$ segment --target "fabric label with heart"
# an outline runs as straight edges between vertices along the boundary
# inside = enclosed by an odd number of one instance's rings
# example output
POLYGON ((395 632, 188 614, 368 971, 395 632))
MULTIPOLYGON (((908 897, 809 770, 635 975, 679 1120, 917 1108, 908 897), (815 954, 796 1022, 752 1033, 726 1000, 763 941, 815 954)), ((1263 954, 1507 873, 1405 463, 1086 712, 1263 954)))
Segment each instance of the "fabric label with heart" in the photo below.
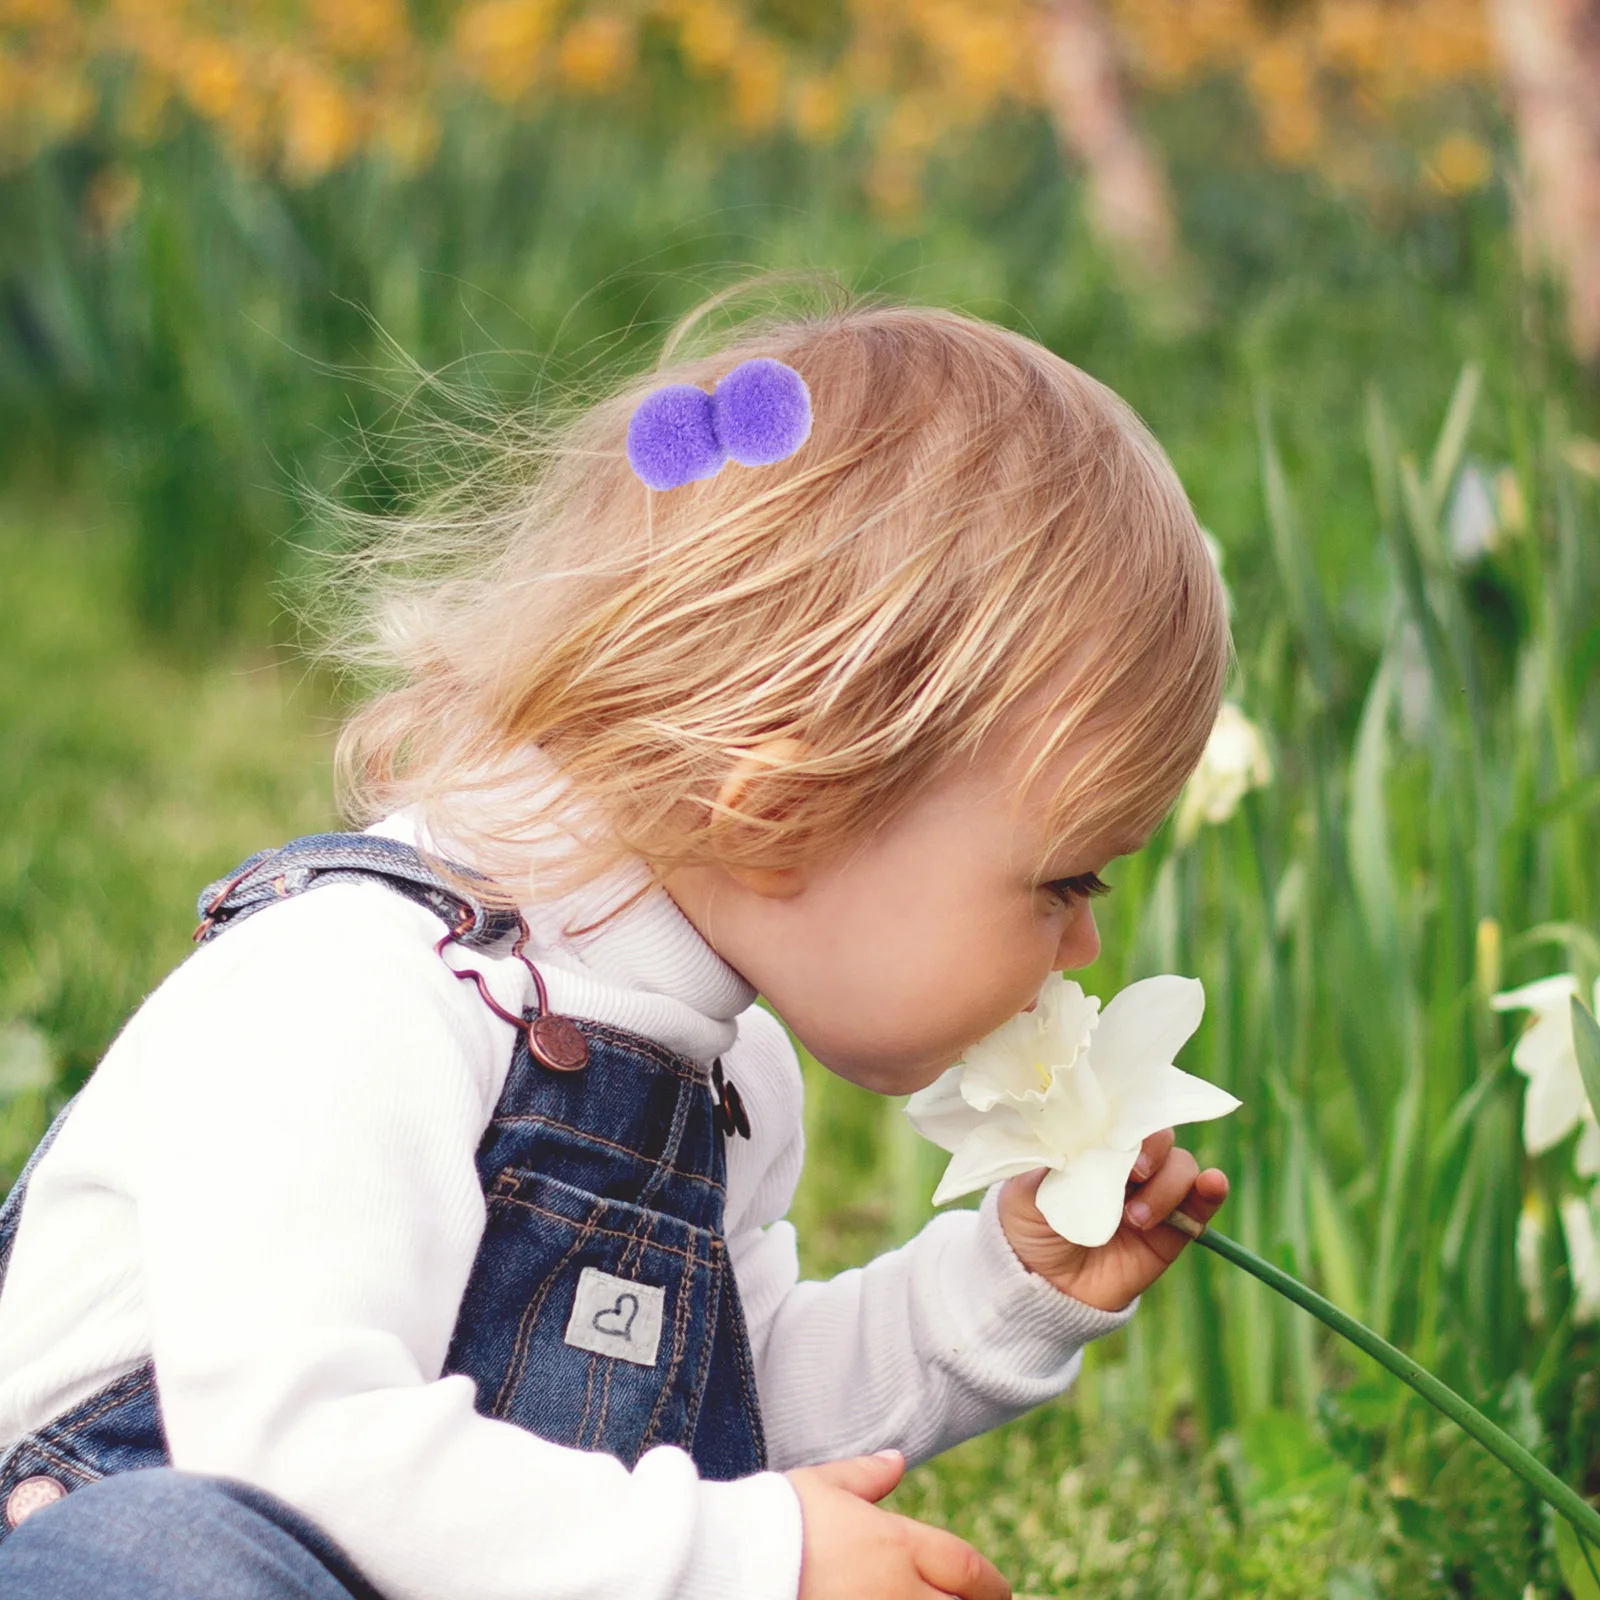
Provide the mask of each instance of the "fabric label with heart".
POLYGON ((665 1288, 621 1279, 591 1266, 582 1269, 564 1339, 569 1346, 650 1367, 656 1365, 664 1308, 665 1288))

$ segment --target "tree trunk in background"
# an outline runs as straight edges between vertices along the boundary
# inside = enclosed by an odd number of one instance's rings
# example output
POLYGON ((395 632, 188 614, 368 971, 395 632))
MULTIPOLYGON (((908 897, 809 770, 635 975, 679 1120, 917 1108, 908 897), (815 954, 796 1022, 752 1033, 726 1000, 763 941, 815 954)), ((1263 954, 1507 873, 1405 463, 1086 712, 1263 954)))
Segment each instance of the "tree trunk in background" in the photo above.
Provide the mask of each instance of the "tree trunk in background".
POLYGON ((1569 331, 1574 349, 1583 361, 1600 366, 1600 0, 1490 0, 1489 8, 1507 78, 1523 163, 1522 230, 1526 255, 1550 261, 1567 290, 1569 331))
POLYGON ((1037 9, 1042 71, 1050 112, 1063 148, 1085 170, 1091 223, 1119 256, 1150 279, 1167 279, 1176 263, 1177 239, 1173 208, 1163 164, 1131 123, 1111 24, 1098 0, 1040 0, 1037 9))

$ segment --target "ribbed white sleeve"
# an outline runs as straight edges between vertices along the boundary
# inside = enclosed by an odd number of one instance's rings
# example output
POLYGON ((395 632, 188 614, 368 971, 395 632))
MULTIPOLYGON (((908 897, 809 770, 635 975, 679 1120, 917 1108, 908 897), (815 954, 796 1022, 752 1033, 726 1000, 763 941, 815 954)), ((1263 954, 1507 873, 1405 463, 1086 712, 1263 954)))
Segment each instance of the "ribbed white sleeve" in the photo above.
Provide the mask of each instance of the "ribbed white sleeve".
POLYGON ((1083 1345, 1125 1325, 1138 1303, 1109 1314, 1064 1295, 1020 1264, 999 1225, 996 1184, 977 1209, 941 1213, 904 1246, 826 1281, 800 1281, 795 1230, 785 1219, 803 1163, 800 1070, 787 1034, 772 1017, 754 1008, 741 1019, 741 1085, 756 1125, 763 1120, 793 1127, 794 1135, 777 1146, 730 1144, 729 1242, 751 1335, 771 1463, 781 1469, 895 1447, 913 1464, 1013 1418, 1068 1389, 1078 1373, 1083 1345))

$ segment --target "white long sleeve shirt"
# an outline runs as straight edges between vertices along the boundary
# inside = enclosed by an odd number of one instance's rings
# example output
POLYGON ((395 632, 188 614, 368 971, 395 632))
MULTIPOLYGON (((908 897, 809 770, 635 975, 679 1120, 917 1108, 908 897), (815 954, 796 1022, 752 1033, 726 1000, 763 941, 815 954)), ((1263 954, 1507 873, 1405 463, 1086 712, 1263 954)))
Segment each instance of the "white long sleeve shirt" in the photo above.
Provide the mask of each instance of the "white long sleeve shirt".
MULTIPOLYGON (((638 863, 569 897, 528 907, 534 959, 556 1013, 611 1022, 706 1064, 719 1055, 749 1108, 753 1137, 729 1141, 725 1233, 749 1329, 772 1470, 728 1484, 702 1480, 681 1448, 651 1448, 631 1471, 611 1457, 557 1445, 474 1410, 471 1379, 440 1374, 486 1214, 473 1157, 510 1065, 513 1032, 431 949, 441 926, 429 912, 377 884, 329 884, 260 912, 200 949, 155 991, 113 1044, 32 1177, 0 1305, 0 1449, 153 1356, 173 1465, 257 1483, 317 1521, 392 1600, 795 1600, 801 1557, 800 1506, 781 1469, 895 1446, 914 1463, 1062 1392, 1077 1374, 1083 1344, 1127 1321, 1069 1299, 1020 1265, 999 1227, 993 1189, 978 1210, 939 1214, 907 1245, 825 1282, 801 1282, 789 1209, 803 1160, 801 1075, 786 1032, 659 888, 598 932, 566 936, 642 881, 638 863)), ((498 1002, 515 1015, 533 995, 522 965, 473 953, 498 1002)), ((372 831, 414 841, 403 814, 372 831)))

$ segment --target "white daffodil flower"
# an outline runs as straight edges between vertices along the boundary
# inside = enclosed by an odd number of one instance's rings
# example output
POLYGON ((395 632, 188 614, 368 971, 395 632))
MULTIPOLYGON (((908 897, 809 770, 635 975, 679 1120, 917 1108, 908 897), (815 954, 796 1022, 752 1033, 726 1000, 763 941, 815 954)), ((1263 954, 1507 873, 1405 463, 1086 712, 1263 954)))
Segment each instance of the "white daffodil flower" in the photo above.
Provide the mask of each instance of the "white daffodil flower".
POLYGON ((1593 1199, 1568 1195, 1560 1201, 1560 1212, 1567 1251, 1574 1302, 1573 1317, 1576 1323, 1588 1323, 1600 1320, 1600 1241, 1596 1234, 1593 1199))
POLYGON ((1134 982, 1103 1009, 1073 981, 1053 973, 1041 988, 1033 1008, 1014 1017, 969 1049, 965 1058, 910 1098, 905 1111, 918 1132, 953 1155, 932 1199, 939 1205, 1007 1177, 1045 1167, 1050 1169, 1035 1200, 1049 1225, 1070 1241, 1089 1248, 1105 1244, 1119 1227, 1130 1173, 1145 1137, 1168 1126, 1217 1118, 1239 1107, 1236 1097, 1172 1065, 1174 1055, 1200 1024, 1205 1000, 1199 981, 1170 975, 1134 982))
MULTIPOLYGON (((1495 1011, 1526 1009, 1533 1017, 1513 1049, 1512 1062, 1529 1080, 1524 1103, 1523 1140, 1528 1153, 1535 1156, 1556 1145, 1581 1123, 1582 1130, 1573 1162, 1579 1176, 1591 1177, 1600 1174, 1600 1130, 1583 1085, 1572 1026, 1571 1001, 1581 993, 1578 981, 1572 974, 1559 974, 1492 997, 1490 1003, 1495 1011)), ((1598 981, 1591 999, 1600 1010, 1600 985, 1598 981)))
POLYGON ((1259 728, 1232 702, 1223 702, 1199 764, 1180 797, 1175 821, 1176 839, 1180 847, 1191 841, 1203 823, 1219 824, 1232 816, 1246 792, 1270 784, 1274 774, 1271 759, 1259 728))

